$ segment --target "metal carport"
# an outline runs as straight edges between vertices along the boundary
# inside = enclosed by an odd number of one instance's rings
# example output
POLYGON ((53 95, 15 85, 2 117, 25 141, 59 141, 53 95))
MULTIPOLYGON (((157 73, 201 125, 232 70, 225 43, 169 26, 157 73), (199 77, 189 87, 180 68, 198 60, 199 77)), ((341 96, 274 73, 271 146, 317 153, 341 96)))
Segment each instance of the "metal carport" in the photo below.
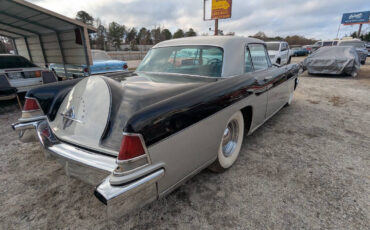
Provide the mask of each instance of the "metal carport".
POLYGON ((56 63, 65 65, 69 64, 76 65, 86 64, 88 66, 92 65, 92 61, 89 38, 89 33, 95 33, 96 29, 77 20, 72 19, 56 13, 25 1, 19 0, 0 0, 0 36, 4 36, 12 39, 15 48, 17 53, 27 58, 34 63, 40 66, 47 66, 51 63, 56 63))

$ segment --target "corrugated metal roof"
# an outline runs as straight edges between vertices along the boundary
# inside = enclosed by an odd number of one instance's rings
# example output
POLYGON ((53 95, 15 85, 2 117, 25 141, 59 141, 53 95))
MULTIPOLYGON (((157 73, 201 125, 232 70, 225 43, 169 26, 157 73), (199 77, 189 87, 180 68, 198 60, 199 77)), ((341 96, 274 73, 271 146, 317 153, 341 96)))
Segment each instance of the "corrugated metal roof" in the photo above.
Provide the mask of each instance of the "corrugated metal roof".
POLYGON ((89 33, 96 32, 95 28, 77 20, 66 17, 33 4, 22 0, 0 0, 0 35, 6 36, 12 38, 16 38, 32 36, 51 33, 67 31, 79 27, 87 28, 89 33))

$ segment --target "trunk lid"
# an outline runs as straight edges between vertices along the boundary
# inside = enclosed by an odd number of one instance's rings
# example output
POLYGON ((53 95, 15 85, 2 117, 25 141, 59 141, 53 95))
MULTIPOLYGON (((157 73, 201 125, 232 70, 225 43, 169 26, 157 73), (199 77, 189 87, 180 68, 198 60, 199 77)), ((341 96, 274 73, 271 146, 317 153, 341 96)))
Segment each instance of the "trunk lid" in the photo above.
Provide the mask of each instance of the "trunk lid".
POLYGON ((123 75, 120 79, 115 76, 115 80, 106 77, 98 76, 94 76, 81 80, 68 94, 59 108, 56 118, 49 124, 57 138, 76 145, 112 155, 118 155, 119 148, 122 137, 122 131, 128 119, 136 112, 148 106, 195 88, 207 83, 216 81, 216 79, 211 79, 196 77, 157 75, 158 74, 143 74, 123 75))

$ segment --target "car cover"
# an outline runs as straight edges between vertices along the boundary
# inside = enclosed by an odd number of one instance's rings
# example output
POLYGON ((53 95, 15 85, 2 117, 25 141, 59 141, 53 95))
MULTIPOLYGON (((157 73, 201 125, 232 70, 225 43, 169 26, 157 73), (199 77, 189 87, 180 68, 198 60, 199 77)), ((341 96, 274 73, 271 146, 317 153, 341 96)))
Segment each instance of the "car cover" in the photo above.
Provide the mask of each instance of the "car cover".
POLYGON ((357 53, 354 47, 346 46, 332 46, 328 47, 322 47, 307 57, 303 62, 303 67, 307 70, 309 74, 347 74, 353 76, 357 76, 357 74, 360 69, 360 61, 357 53))

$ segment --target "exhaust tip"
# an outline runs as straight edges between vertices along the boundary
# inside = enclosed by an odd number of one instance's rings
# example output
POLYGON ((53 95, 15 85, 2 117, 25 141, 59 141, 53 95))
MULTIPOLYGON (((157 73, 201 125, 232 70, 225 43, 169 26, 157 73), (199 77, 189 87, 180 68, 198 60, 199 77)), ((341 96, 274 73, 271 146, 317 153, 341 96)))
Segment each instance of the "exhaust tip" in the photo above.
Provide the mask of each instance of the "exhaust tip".
POLYGON ((107 199, 100 193, 96 190, 95 189, 94 194, 98 200, 100 200, 103 204, 107 205, 107 199))

